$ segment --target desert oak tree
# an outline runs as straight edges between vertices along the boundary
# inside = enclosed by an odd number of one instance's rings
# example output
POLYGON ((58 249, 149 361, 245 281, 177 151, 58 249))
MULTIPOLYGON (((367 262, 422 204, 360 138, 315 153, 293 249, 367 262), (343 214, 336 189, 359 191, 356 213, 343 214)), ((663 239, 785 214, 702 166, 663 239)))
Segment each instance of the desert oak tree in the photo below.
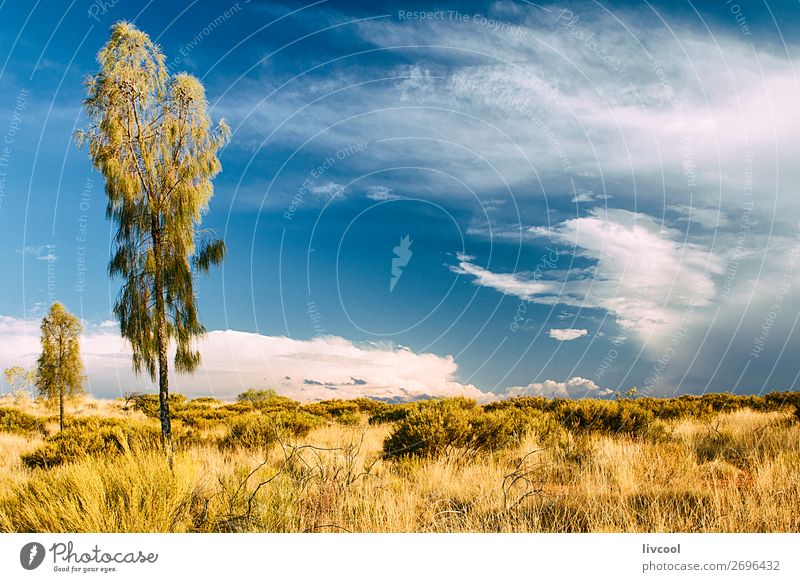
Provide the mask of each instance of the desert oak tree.
POLYGON ((76 134, 79 144, 87 141, 93 165, 103 174, 108 201, 107 214, 117 226, 109 272, 123 280, 114 308, 122 334, 132 345, 134 371, 146 371, 159 386, 159 410, 164 448, 172 463, 172 439, 169 407, 168 352, 171 342, 175 341, 175 369, 179 372, 194 372, 201 360, 193 342, 206 331, 199 320, 193 285, 194 275, 222 262, 225 252, 224 241, 211 239, 199 224, 213 194, 212 178, 222 169, 216 153, 229 138, 229 129, 223 120, 212 127, 203 86, 197 78, 184 73, 169 75, 161 49, 143 32, 125 21, 112 26, 109 40, 96 56, 101 70, 87 79, 87 97, 84 103, 91 127, 76 134))
POLYGON ((80 321, 61 304, 57 302, 52 304, 47 314, 41 321, 41 343, 42 351, 37 363, 36 376, 36 384, 41 396, 51 401, 59 401, 59 425, 61 431, 64 427, 64 402, 66 398, 73 397, 83 393, 83 366, 80 354, 80 336, 82 329, 80 321))

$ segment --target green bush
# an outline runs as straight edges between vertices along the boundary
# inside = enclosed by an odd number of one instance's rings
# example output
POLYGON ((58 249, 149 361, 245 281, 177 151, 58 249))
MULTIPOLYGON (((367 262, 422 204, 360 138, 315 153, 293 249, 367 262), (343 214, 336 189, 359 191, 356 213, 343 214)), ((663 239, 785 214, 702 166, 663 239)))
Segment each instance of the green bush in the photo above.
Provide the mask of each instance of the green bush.
POLYGON ((27 435, 34 434, 46 434, 45 422, 40 418, 23 412, 17 409, 4 407, 0 409, 0 431, 11 432, 27 435))
POLYGON ((391 406, 390 404, 382 401, 364 397, 360 397, 350 401, 357 405, 360 412, 372 415, 391 406))
POLYGON ((230 424, 227 436, 223 438, 220 444, 225 448, 234 448, 238 446, 250 449, 268 448, 282 439, 292 437, 296 438, 305 436, 313 429, 322 424, 320 419, 304 411, 290 411, 270 415, 255 413, 247 414, 234 418, 230 424))
POLYGON ((230 404, 226 404, 218 408, 222 410, 234 414, 246 414, 254 412, 256 410, 252 403, 248 402, 237 402, 230 404))
MULTIPOLYGON (((606 407, 610 410, 616 410, 617 403, 630 406, 631 404, 652 414, 655 419, 668 420, 683 418, 694 418, 705 419, 718 413, 735 411, 746 407, 758 411, 772 411, 785 409, 791 406, 800 406, 800 392, 772 392, 763 396, 745 395, 738 395, 730 393, 712 393, 701 395, 683 395, 676 398, 664 398, 640 397, 633 399, 610 400, 606 401, 596 400, 590 407, 606 407)), ((540 397, 519 397, 491 403, 484 408, 488 411, 513 408, 528 409, 536 409, 546 411, 559 411, 565 401, 540 397)), ((586 410, 575 413, 580 417, 586 410)), ((585 402, 585 400, 575 401, 570 402, 585 402)))
POLYGON ((223 404, 220 400, 210 397, 200 397, 192 399, 188 402, 188 406, 217 406, 223 404))
POLYGON ((404 403, 402 404, 385 404, 385 407, 378 408, 371 412, 368 421, 371 425, 387 423, 400 421, 405 419, 411 411, 418 408, 418 403, 404 403))
MULTIPOLYGON (((304 405, 302 410, 321 418, 329 420, 345 425, 357 425, 361 423, 361 414, 364 408, 375 410, 375 407, 364 406, 364 403, 354 400, 335 400, 322 401, 304 405)), ((369 402, 366 398, 360 400, 369 402)))
POLYGON ((101 419, 93 417, 71 420, 62 431, 47 438, 44 444, 32 452, 21 456, 22 462, 30 468, 49 468, 87 457, 112 456, 126 453, 132 450, 139 451, 157 450, 160 446, 160 428, 156 423, 121 421, 113 419, 101 419))
POLYGON ((468 455, 497 450, 516 445, 529 433, 534 433, 545 439, 559 427, 551 414, 536 410, 524 410, 511 407, 487 410, 478 406, 472 401, 463 398, 420 403, 409 411, 404 419, 399 421, 395 429, 384 441, 384 453, 388 456, 411 456, 434 457, 456 449, 468 455))
POLYGON ((274 390, 262 390, 250 389, 237 396, 237 403, 250 405, 254 408, 266 413, 283 411, 284 410, 294 410, 300 407, 299 403, 287 397, 280 395, 274 390))
POLYGON ((193 406, 188 406, 172 414, 173 420, 178 420, 195 429, 207 429, 219 424, 223 423, 235 414, 221 407, 213 408, 206 406, 197 407, 193 406))
POLYGON ((389 456, 414 456, 433 457, 465 445, 470 435, 470 422, 474 415, 474 409, 466 409, 453 399, 433 402, 425 406, 418 406, 409 411, 407 415, 384 441, 384 453, 389 456))
POLYGON ((793 392, 773 392, 766 394, 763 398, 770 410, 778 410, 787 407, 793 407, 797 410, 800 410, 800 392, 795 391, 793 392))
MULTIPOLYGON (((143 413, 148 417, 158 419, 160 415, 160 405, 159 394, 139 394, 132 397, 133 405, 134 409, 143 413)), ((187 400, 186 396, 174 393, 169 395, 169 400, 170 412, 177 412, 186 404, 187 400)))
POLYGON ((228 435, 222 440, 221 445, 226 448, 267 449, 278 442, 279 428, 271 418, 258 414, 251 414, 235 418, 230 424, 228 435))
POLYGON ((282 428, 282 434, 287 434, 296 437, 304 437, 314 429, 322 425, 322 419, 301 410, 295 410, 291 411, 285 411, 268 415, 282 428))
POLYGON ((554 409, 557 418, 566 429, 574 431, 593 431, 634 436, 646 436, 655 416, 651 411, 631 400, 608 401, 592 400, 586 400, 557 400, 554 409))

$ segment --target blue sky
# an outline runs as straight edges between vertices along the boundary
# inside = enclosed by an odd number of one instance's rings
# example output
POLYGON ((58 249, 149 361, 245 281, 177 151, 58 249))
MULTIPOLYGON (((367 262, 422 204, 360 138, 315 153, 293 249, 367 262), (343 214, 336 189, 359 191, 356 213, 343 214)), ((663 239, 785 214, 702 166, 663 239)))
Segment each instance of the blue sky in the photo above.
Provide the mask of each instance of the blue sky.
POLYGON ((233 130, 204 224, 225 238, 229 251, 224 267, 197 282, 198 301, 209 335, 200 345, 205 364, 195 376, 173 378, 180 391, 229 397, 247 387, 273 387, 301 399, 370 395, 385 398, 459 394, 490 398, 511 394, 604 395, 634 387, 651 395, 797 388, 799 336, 795 329, 800 310, 798 160, 798 3, 686 3, 372 2, 269 3, 265 2, 75 2, 0 3, 0 250, 6 281, 0 288, 0 365, 30 364, 37 354, 37 318, 57 299, 85 320, 84 352, 92 393, 106 397, 151 384, 134 376, 110 312, 118 285, 106 276, 112 225, 106 220, 103 181, 70 136, 87 122, 82 112, 83 78, 97 70, 94 58, 115 21, 129 19, 161 45, 172 72, 186 71, 203 79, 214 118, 226 117, 233 130))

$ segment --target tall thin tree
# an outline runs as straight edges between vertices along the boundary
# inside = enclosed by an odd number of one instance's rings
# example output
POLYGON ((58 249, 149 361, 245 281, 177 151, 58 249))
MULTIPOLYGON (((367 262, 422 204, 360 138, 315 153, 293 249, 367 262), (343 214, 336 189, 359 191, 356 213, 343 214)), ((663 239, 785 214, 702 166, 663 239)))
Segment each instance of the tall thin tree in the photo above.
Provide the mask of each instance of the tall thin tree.
POLYGON ((179 372, 193 372, 201 362, 193 341, 206 332, 198 317, 193 281, 194 272, 207 272, 212 264, 220 264, 225 254, 224 241, 210 239, 199 225, 213 193, 212 179, 222 168, 216 153, 228 139, 230 131, 223 119, 213 128, 202 83, 186 73, 169 76, 161 49, 130 23, 120 21, 112 27, 109 40, 98 54, 99 72, 87 79, 87 97, 84 104, 92 126, 76 134, 79 144, 87 140, 93 165, 106 177, 107 214, 116 224, 115 248, 109 264, 110 274, 124 279, 114 310, 123 335, 132 345, 134 370, 139 374, 145 369, 153 381, 158 381, 162 442, 172 464, 172 438, 169 406, 168 353, 171 342, 175 340, 175 369, 179 372))
POLYGON ((83 366, 80 354, 80 335, 83 327, 77 317, 72 314, 60 303, 52 303, 47 315, 41 320, 41 342, 42 352, 37 362, 36 377, 36 384, 41 395, 51 401, 59 401, 59 426, 62 431, 64 427, 65 400, 83 393, 83 366))

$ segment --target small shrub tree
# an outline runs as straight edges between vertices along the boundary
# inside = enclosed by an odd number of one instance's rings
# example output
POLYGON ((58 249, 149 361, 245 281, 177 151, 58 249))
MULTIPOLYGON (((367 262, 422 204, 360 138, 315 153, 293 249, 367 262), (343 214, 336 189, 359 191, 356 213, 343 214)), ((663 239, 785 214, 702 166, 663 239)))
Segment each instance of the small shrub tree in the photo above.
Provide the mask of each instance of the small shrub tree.
POLYGON ((36 373, 36 383, 41 395, 49 401, 59 401, 59 425, 61 431, 64 427, 64 399, 83 394, 83 365, 81 360, 79 337, 83 329, 78 319, 66 310, 62 304, 55 302, 50 308, 48 313, 41 321, 41 338, 42 352, 39 358, 36 373))
POLYGON ((4 369, 4 375, 6 380, 10 387, 12 396, 15 403, 19 403, 24 398, 30 395, 30 387, 35 386, 36 374, 35 369, 26 369, 20 366, 14 366, 4 369))

